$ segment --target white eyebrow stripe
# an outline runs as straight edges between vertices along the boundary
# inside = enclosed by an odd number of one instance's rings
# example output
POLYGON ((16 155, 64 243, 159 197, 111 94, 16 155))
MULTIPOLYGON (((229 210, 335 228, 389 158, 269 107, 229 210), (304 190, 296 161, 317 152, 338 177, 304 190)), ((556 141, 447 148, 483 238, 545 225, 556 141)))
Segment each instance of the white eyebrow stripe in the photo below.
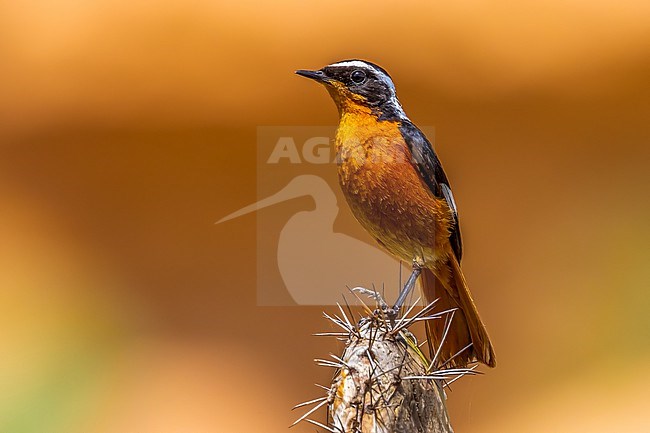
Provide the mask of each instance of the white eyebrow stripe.
POLYGON ((367 63, 357 60, 353 61, 347 61, 336 63, 329 65, 331 67, 356 67, 364 69, 371 70, 378 74, 379 78, 395 91, 395 87, 391 79, 382 71, 367 63))
POLYGON ((356 67, 370 69, 380 73, 382 71, 379 71, 375 68, 368 64, 364 62, 355 60, 356 61, 346 61, 332 64, 329 66, 352 67, 356 67))

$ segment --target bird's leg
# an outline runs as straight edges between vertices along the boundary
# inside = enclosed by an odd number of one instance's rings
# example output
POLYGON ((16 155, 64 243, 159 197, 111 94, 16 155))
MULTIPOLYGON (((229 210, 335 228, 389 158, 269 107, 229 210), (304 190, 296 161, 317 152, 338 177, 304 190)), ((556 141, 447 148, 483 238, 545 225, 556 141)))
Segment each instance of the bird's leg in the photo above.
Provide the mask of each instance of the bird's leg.
POLYGON ((389 318, 393 321, 399 312, 405 301, 415 285, 415 283, 421 272, 421 268, 418 263, 414 262, 413 265, 413 270, 406 283, 400 292, 400 293, 395 304, 388 312, 389 318))
POLYGON ((393 310, 398 311, 403 305, 407 297, 410 293, 415 285, 415 283, 421 272, 421 268, 418 264, 414 263, 413 266, 413 270, 407 281, 405 285, 402 289, 394 306, 393 305, 393 310))

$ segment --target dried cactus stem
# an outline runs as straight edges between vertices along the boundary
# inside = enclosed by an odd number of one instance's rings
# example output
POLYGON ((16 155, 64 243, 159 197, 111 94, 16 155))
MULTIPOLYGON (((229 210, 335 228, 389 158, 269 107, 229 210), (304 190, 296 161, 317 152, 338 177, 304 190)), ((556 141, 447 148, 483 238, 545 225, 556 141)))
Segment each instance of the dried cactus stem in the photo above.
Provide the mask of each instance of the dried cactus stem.
POLYGON ((328 398, 331 431, 350 433, 448 433, 453 431, 450 425, 445 403, 446 397, 440 380, 425 376, 428 366, 412 335, 406 329, 395 332, 386 322, 384 312, 378 310, 372 316, 364 318, 357 327, 357 332, 351 334, 340 362, 341 366, 334 377, 328 398))
POLYGON ((415 338, 407 329, 419 321, 444 319, 446 325, 441 344, 443 344, 454 316, 455 309, 433 312, 436 300, 414 313, 419 298, 398 318, 394 313, 396 309, 391 309, 377 292, 358 287, 350 290, 361 303, 366 315, 355 324, 351 308, 347 307, 349 318, 342 306, 338 305, 340 315, 323 313, 325 317, 342 331, 321 333, 315 335, 335 337, 347 341, 342 356, 330 354, 332 359, 315 359, 318 365, 336 369, 330 388, 318 385, 329 392, 326 396, 310 400, 295 406, 294 409, 314 405, 291 425, 304 421, 333 433, 453 433, 446 409, 445 387, 466 374, 477 374, 475 367, 443 369, 450 361, 437 359, 440 352, 440 346, 429 348, 436 354, 431 361, 427 360, 415 338), (309 418, 322 407, 327 407, 327 425, 309 418), (376 306, 374 311, 363 302, 358 293, 366 295, 375 301, 376 306))

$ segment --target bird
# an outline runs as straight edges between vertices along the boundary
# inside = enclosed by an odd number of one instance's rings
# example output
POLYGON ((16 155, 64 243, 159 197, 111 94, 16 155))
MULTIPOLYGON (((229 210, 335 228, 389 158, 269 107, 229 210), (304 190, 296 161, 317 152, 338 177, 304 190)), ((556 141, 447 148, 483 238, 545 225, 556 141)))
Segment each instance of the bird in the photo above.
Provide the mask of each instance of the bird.
POLYGON ((453 310, 452 321, 426 320, 425 327, 433 362, 451 368, 462 368, 477 361, 491 367, 496 367, 496 356, 486 328, 481 318, 460 265, 463 248, 457 208, 449 180, 433 147, 425 135, 407 116, 398 99, 392 78, 385 69, 374 63, 357 58, 335 62, 317 70, 297 70, 296 74, 324 85, 338 109, 339 121, 335 138, 336 161, 339 184, 354 217, 380 246, 399 259, 413 263, 412 281, 418 278, 425 300, 429 303, 436 300, 439 308, 453 310))

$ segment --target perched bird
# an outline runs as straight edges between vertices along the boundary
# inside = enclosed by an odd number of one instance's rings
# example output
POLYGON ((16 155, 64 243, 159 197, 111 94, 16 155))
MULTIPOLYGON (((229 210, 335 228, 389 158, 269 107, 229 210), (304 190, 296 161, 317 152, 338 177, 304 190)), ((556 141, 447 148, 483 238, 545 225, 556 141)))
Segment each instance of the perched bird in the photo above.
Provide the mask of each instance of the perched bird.
POLYGON ((438 363, 450 367, 465 367, 469 362, 479 361, 491 367, 496 365, 495 354, 487 332, 473 300, 460 266, 463 250, 457 211, 449 181, 431 144, 420 130, 407 117, 397 97, 395 87, 389 74, 378 65, 363 60, 346 60, 326 66, 319 70, 297 70, 297 74, 314 80, 324 85, 333 99, 339 111, 339 123, 335 141, 339 182, 345 197, 355 217, 380 245, 396 257, 412 263, 420 276, 424 296, 429 303, 439 297, 438 308, 456 309, 446 337, 444 320, 430 320, 425 323, 430 348, 436 347, 438 363))

